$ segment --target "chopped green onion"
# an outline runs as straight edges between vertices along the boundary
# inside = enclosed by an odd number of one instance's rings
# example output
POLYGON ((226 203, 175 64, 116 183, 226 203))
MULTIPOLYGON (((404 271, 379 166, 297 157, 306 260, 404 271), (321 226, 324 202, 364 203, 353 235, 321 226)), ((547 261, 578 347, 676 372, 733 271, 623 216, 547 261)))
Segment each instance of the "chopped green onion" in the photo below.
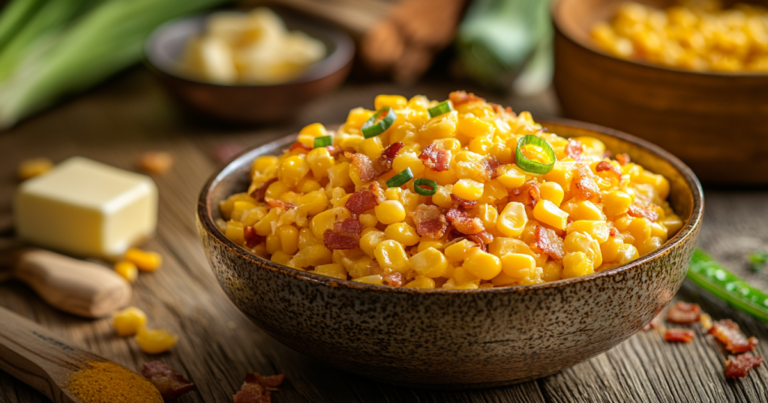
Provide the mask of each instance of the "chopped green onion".
POLYGON ((413 178, 413 174, 410 168, 406 168, 406 169, 400 172, 396 175, 387 181, 386 184, 389 187, 399 187, 405 184, 413 178))
POLYGON ((332 136, 328 135, 330 136, 324 136, 318 137, 314 139, 314 148, 317 148, 329 146, 333 144, 332 136))
POLYGON ((432 108, 428 109, 428 114, 430 119, 450 112, 453 110, 451 101, 445 101, 432 108))
POLYGON ((535 174, 546 174, 553 168, 556 161, 556 156, 551 146, 544 140, 534 135, 526 135, 518 141, 517 147, 515 152, 516 164, 522 169, 527 172, 535 174), (545 164, 531 160, 525 157, 522 152, 522 147, 527 145, 533 145, 541 147, 545 152, 547 156, 551 161, 549 164, 545 164))
POLYGON ((365 138, 371 138, 379 135, 383 133, 392 126, 397 118, 395 111, 390 106, 384 106, 377 111, 368 121, 366 121, 362 127, 362 131, 365 138), (384 116, 379 121, 379 119, 383 112, 384 116))
POLYGON ((754 272, 761 272, 768 261, 768 253, 764 252, 756 252, 749 255, 749 260, 752 264, 751 269, 754 272))
POLYGON ((417 194, 424 196, 431 196, 435 194, 437 190, 438 186, 436 182, 432 180, 424 178, 421 178, 414 181, 414 189, 417 194))

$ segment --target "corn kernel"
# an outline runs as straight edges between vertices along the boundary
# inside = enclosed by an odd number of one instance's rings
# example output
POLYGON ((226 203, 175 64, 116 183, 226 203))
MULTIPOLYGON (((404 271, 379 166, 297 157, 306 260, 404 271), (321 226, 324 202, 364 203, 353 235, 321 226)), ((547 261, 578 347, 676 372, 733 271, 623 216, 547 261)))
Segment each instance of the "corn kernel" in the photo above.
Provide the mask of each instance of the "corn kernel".
POLYGON ((273 254, 278 251, 282 250, 280 237, 276 234, 269 234, 266 238, 266 249, 268 253, 273 254))
POLYGON ((526 180, 526 177, 524 172, 516 167, 508 166, 504 174, 501 175, 496 179, 508 189, 512 189, 517 188, 523 185, 526 180))
POLYGON ((328 169, 327 171, 330 182, 331 187, 345 187, 349 186, 353 184, 352 180, 350 177, 350 164, 347 162, 342 162, 328 169))
POLYGON ((495 228, 498 217, 498 211, 495 205, 491 204, 480 204, 477 208, 477 212, 475 216, 480 219, 483 223, 484 228, 495 228))
POLYGON ((444 208, 449 208, 454 204, 451 197, 453 185, 447 185, 445 186, 439 186, 436 192, 432 197, 432 201, 438 206, 444 208))
POLYGON ((506 188, 500 181, 496 180, 492 180, 484 184, 483 192, 481 197, 477 201, 480 203, 496 203, 502 201, 508 197, 508 192, 506 188))
POLYGON ((604 194, 602 198, 603 207, 606 215, 611 216, 616 216, 626 214, 632 202, 631 197, 625 192, 614 190, 604 194))
POLYGON ((638 217, 634 217, 631 221, 627 228, 627 230, 632 236, 635 240, 632 244, 638 245, 650 238, 652 230, 651 224, 649 220, 644 218, 638 217))
POLYGON ((610 228, 607 222, 603 221, 583 220, 575 221, 568 225, 566 230, 568 235, 569 233, 578 232, 590 235, 593 239, 597 240, 601 244, 607 241, 610 235, 610 228))
POLYGON ((501 273, 491 280, 491 284, 496 287, 512 286, 518 284, 519 281, 513 278, 508 276, 502 271, 501 273))
POLYGON ((377 136, 372 138, 364 139, 360 145, 360 149, 368 158, 372 160, 376 160, 380 155, 384 149, 382 143, 381 136, 377 136))
POLYGON ((316 238, 310 229, 306 228, 300 228, 299 234, 298 245, 299 249, 303 249, 313 245, 321 244, 323 243, 320 239, 316 238))
POLYGON ((115 272, 129 282, 134 282, 138 276, 138 270, 137 266, 133 263, 126 261, 121 261, 116 263, 114 267, 115 272))
POLYGON ((557 207, 555 204, 548 200, 540 200, 533 209, 534 218, 539 221, 561 230, 565 229, 567 224, 568 214, 557 207))
POLYGON ((421 238, 413 227, 406 223, 401 222, 388 225, 385 230, 385 234, 388 239, 394 240, 406 246, 412 246, 417 244, 421 238))
POLYGON ((637 247, 639 255, 643 256, 652 252, 661 247, 663 243, 662 239, 658 237, 650 237, 644 241, 637 247))
POLYGON ((488 138, 482 137, 478 137, 469 142, 468 146, 469 150, 475 153, 482 154, 487 154, 493 145, 493 143, 488 138))
POLYGON ((624 243, 620 238, 616 237, 610 237, 607 241, 601 244, 601 254, 604 262, 611 262, 615 261, 618 257, 622 247, 624 243))
POLYGON ((563 266, 561 262, 555 261, 550 261, 545 264, 542 269, 542 279, 546 282, 556 281, 561 279, 562 277, 563 266))
POLYGON ((414 255, 409 259, 412 267, 420 276, 424 276, 430 278, 437 278, 445 275, 448 269, 449 264, 447 259, 443 253, 433 248, 428 248, 414 255))
POLYGON ((426 237, 422 237, 418 245, 417 252, 421 252, 429 248, 433 248, 438 250, 442 250, 444 246, 444 242, 440 240, 435 240, 426 237))
POLYGON ((458 115, 456 111, 454 111, 441 115, 431 119, 422 127, 419 136, 426 141, 431 141, 455 136, 456 129, 458 121, 458 115))
POLYGON ((402 189, 398 187, 393 187, 395 188, 389 188, 384 191, 384 195, 387 200, 395 200, 399 201, 401 199, 402 195, 402 189))
POLYGON ((350 128, 361 129, 364 123, 368 120, 373 116, 375 112, 359 107, 351 110, 348 115, 346 123, 350 128))
POLYGON ((574 252, 583 252, 593 264, 595 268, 602 264, 602 257, 600 244, 589 235, 578 232, 574 232, 567 235, 564 240, 564 248, 567 253, 574 252))
POLYGON ((360 248, 370 257, 374 257, 374 250, 377 245, 381 242, 387 239, 386 233, 377 230, 373 230, 363 234, 359 242, 360 248))
POLYGON ((135 248, 130 248, 125 254, 124 259, 136 265, 139 270, 149 272, 157 270, 162 265, 162 257, 158 252, 145 251, 135 248))
POLYGON ((601 209, 593 203, 589 201, 579 201, 571 200, 561 205, 561 209, 567 213, 568 213, 570 218, 575 221, 582 220, 589 220, 604 221, 606 218, 601 209))
POLYGON ((460 265, 460 267, 455 268, 453 279, 456 286, 465 285, 463 284, 472 283, 479 284, 480 279, 464 267, 460 265))
POLYGON ((306 157, 306 161, 315 179, 320 179, 328 176, 328 171, 335 163, 333 158, 328 151, 326 147, 321 147, 319 148, 315 148, 308 153, 306 157))
POLYGON ((145 326, 147 318, 144 312, 137 308, 133 307, 129 307, 114 313, 112 320, 112 324, 118 336, 130 336, 135 334, 145 326))
POLYGON ((367 284, 378 285, 383 285, 383 277, 380 275, 368 275, 370 276, 365 276, 354 279, 353 280, 353 281, 367 284))
POLYGON ((495 129, 493 125, 485 121, 474 116, 468 116, 460 119, 456 128, 457 132, 465 136, 470 138, 485 137, 493 135, 495 129))
POLYGON ((315 268, 314 273, 342 280, 347 280, 347 273, 343 266, 339 264, 326 264, 324 265, 320 265, 315 268))
POLYGON ((318 214, 325 210, 328 206, 328 199, 325 191, 321 189, 309 192, 299 197, 296 204, 302 207, 310 216, 318 214))
POLYGON ((401 172, 406 169, 410 168, 415 178, 416 177, 421 176, 425 170, 425 167, 422 161, 418 158, 418 154, 411 152, 401 152, 393 159, 393 171, 397 172, 401 172))
POLYGON ((660 222, 667 230, 668 236, 670 237, 677 233, 682 227, 683 223, 679 216, 674 214, 664 217, 660 222))
POLYGON ((303 155, 295 155, 287 158, 282 162, 278 171, 278 178, 290 186, 297 184, 310 170, 310 168, 303 155))
POLYGON ((398 95, 376 95, 374 103, 376 111, 385 106, 389 106, 393 109, 400 109, 404 108, 408 105, 408 101, 405 97, 398 95))
POLYGON ((359 220, 365 229, 366 228, 370 228, 374 227, 378 224, 378 220, 375 215, 375 214, 364 213, 359 216, 359 220))
POLYGON ((403 206, 399 201, 392 200, 388 200, 381 203, 375 207, 375 211, 376 217, 380 223, 387 225, 403 221, 406 217, 406 212, 403 206))
POLYGON ((270 259, 271 261, 281 265, 290 266, 291 256, 285 253, 280 250, 276 250, 272 255, 270 259))
POLYGON ((417 276, 414 280, 404 285, 404 287, 408 288, 431 289, 435 289, 435 281, 428 277, 422 276, 417 276))
POLYGON ((386 240, 379 243, 374 250, 374 255, 381 268, 390 269, 397 272, 404 273, 411 268, 411 265, 407 255, 403 247, 399 242, 391 240, 386 240))
POLYGON ((276 229, 276 233, 280 239, 281 250, 286 253, 290 255, 295 254, 298 250, 298 244, 299 230, 295 226, 291 225, 284 225, 280 226, 276 229))
POLYGON ((517 253, 508 253, 501 258, 502 269, 507 276, 518 281, 529 277, 531 273, 536 266, 535 260, 529 255, 517 253))
POLYGON ((234 208, 234 203, 238 201, 245 201, 256 202, 246 193, 238 193, 231 196, 224 201, 221 202, 219 206, 222 216, 226 220, 230 220, 232 212, 234 208))
POLYGON ((310 223, 310 228, 314 236, 318 239, 322 240, 326 230, 333 230, 335 223, 351 217, 350 211, 343 207, 337 207, 321 212, 313 217, 310 223))
POLYGON ((565 192, 570 191, 573 175, 573 163, 561 162, 555 162, 554 166, 543 178, 548 182, 553 182, 558 183, 565 192))
POLYGON ((594 273, 594 268, 592 263, 584 252, 573 252, 565 255, 563 259, 563 270, 561 275, 563 279, 579 277, 594 273))
POLYGON ((556 206, 560 206, 563 200, 564 196, 564 192, 562 187, 556 182, 544 182, 540 187, 540 191, 541 199, 547 200, 551 202, 556 206))
POLYGON ((449 262, 454 263, 463 261, 465 258, 469 249, 475 245, 474 243, 465 239, 449 246, 445 247, 444 252, 445 256, 449 262))
POLYGON ((478 247, 470 249, 462 266, 476 277, 480 278, 482 280, 490 280, 497 276, 502 270, 501 262, 499 258, 483 251, 478 247))
POLYGON ((452 189, 452 193, 456 196, 463 199, 467 200, 474 201, 478 200, 483 195, 484 185, 482 182, 478 182, 470 179, 461 179, 454 184, 452 189))
POLYGON ((168 351, 175 345, 178 340, 178 337, 164 330, 155 330, 141 329, 135 337, 135 340, 146 354, 159 354, 168 351))
POLYGON ((639 257, 639 253, 637 249, 634 245, 629 244, 625 244, 620 247, 619 255, 616 261, 619 265, 627 264, 633 260, 637 259, 639 257))
POLYGON ((519 236, 523 231, 527 222, 527 217, 524 204, 517 202, 510 202, 505 207, 501 214, 499 215, 496 228, 506 236, 511 237, 519 236))
MULTIPOLYGON (((278 209, 271 209, 263 218, 253 225, 253 227, 256 233, 261 236, 266 236, 272 233, 272 224, 277 222, 279 218, 278 209)), ((243 238, 242 240, 241 245, 245 243, 243 238)), ((240 234, 241 239, 244 234, 240 234)), ((229 234, 229 226, 227 230, 229 234)), ((241 230, 242 233, 242 227, 241 230)))

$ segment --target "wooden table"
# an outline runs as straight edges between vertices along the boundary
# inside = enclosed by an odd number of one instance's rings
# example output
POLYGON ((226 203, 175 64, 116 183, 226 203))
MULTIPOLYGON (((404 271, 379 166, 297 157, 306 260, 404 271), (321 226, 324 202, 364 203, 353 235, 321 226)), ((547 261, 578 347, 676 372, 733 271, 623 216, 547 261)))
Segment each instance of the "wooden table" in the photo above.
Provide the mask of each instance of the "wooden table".
MULTIPOLYGON (((641 332, 609 352, 549 377, 509 387, 474 391, 432 391, 390 386, 340 371, 288 349, 260 331, 228 301, 211 272, 195 232, 193 208, 203 182, 218 168, 210 153, 215 146, 228 143, 254 147, 295 131, 303 125, 316 121, 330 123, 343 121, 349 108, 370 104, 377 93, 423 94, 442 100, 456 84, 435 82, 404 89, 381 83, 349 83, 336 93, 311 105, 297 119, 275 126, 252 130, 229 128, 193 121, 176 110, 171 101, 142 68, 136 68, 83 96, 55 108, 7 133, 0 133, 0 227, 9 228, 16 165, 24 158, 47 156, 57 162, 77 154, 132 170, 142 151, 167 150, 176 157, 171 172, 156 178, 161 193, 158 234, 145 247, 160 252, 164 258, 163 269, 151 274, 142 274, 136 283, 133 304, 147 312, 151 327, 162 327, 182 336, 172 352, 153 357, 142 353, 133 340, 114 336, 109 320, 86 320, 52 310, 26 286, 12 280, 0 285, 0 304, 98 353, 134 369, 155 358, 165 361, 196 383, 198 389, 178 402, 227 402, 240 385, 244 374, 253 370, 264 374, 287 373, 287 381, 274 396, 274 402, 727 402, 768 402, 768 364, 752 372, 743 380, 726 380, 724 374, 725 353, 718 343, 698 329, 694 343, 683 345, 666 344, 657 331, 641 332)), ((705 223, 699 244, 755 284, 768 289, 767 274, 753 274, 746 269, 744 254, 759 249, 768 250, 768 191, 707 189, 705 223)), ((733 318, 747 334, 760 338, 759 355, 768 354, 768 327, 686 282, 677 299, 699 303, 714 319, 733 318)), ((0 403, 45 402, 40 394, 0 371, 0 403)), ((531 110, 537 118, 557 113, 552 93, 529 99, 506 99, 489 96, 492 101, 511 105, 516 110, 531 110)))

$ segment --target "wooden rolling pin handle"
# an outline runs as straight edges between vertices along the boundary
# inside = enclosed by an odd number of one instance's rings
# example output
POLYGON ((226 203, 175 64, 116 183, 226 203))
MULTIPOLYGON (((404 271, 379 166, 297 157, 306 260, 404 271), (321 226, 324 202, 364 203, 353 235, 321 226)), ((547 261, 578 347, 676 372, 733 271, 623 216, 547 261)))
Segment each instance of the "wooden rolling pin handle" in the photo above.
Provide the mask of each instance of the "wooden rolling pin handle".
POLYGON ((95 318, 106 316, 127 305, 131 296, 131 286, 115 272, 97 264, 75 259, 51 252, 37 249, 29 249, 20 252, 16 265, 15 276, 29 285, 49 304, 60 310, 84 317, 95 318))

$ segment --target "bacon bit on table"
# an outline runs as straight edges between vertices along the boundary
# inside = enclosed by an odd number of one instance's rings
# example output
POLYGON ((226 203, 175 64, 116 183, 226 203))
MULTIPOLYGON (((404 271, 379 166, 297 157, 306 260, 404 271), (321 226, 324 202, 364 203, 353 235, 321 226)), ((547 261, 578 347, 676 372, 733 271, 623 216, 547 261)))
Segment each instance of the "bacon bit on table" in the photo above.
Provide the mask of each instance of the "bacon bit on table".
POLYGON ((660 315, 657 314, 647 325, 643 327, 642 331, 648 331, 654 329, 655 329, 659 326, 661 322, 660 315))
POLYGON ((258 235, 252 226, 246 226, 244 229, 244 237, 247 247, 252 248, 266 241, 266 237, 258 235))
POLYGON ((563 259, 565 253, 563 240, 554 230, 538 225, 535 230, 535 237, 534 246, 554 259, 563 259))
POLYGON ((440 149, 437 142, 432 142, 421 153, 418 158, 424 162, 424 166, 435 171, 445 171, 450 168, 451 154, 452 152, 440 149))
POLYGON ((666 320, 672 323, 688 325, 692 325, 700 320, 701 310, 698 304, 682 302, 678 302, 670 307, 667 312, 666 320))
POLYGON ((629 155, 625 153, 621 153, 616 156, 616 160, 618 161, 621 166, 624 166, 631 162, 629 155))
POLYGON ((723 319, 713 323, 712 327, 708 331, 708 333, 713 335, 724 344, 727 350, 735 354, 754 350, 758 343, 758 340, 754 337, 747 338, 740 330, 738 325, 730 319, 723 319))
POLYGON ((739 378, 746 377, 748 372, 750 369, 759 367, 763 363, 763 358, 759 356, 755 356, 749 352, 748 352, 734 356, 729 356, 726 362, 726 376, 730 378, 739 378))
POLYGON ((276 208, 280 208, 286 210, 291 209, 296 207, 297 206, 293 203, 285 202, 281 200, 273 199, 266 199, 267 204, 271 207, 276 208))
POLYGON ((404 278, 402 274, 398 272, 391 272, 393 273, 386 274, 382 276, 383 284, 388 286, 399 287, 404 284, 404 278))
POLYGON ((299 153, 307 153, 312 150, 312 149, 313 148, 298 141, 293 143, 289 149, 289 152, 294 151, 299 151, 299 153))
POLYGON ((154 151, 150 151, 142 154, 139 159, 138 164, 140 169, 147 173, 161 175, 170 170, 174 161, 172 156, 169 152, 154 151))
MULTIPOLYGON (((372 189, 372 187, 361 189, 352 194, 346 202, 345 207, 354 215, 358 215, 376 207, 380 201, 372 189)), ((372 184, 378 186, 377 181, 372 184)))
POLYGON ((359 246, 359 242, 363 227, 359 220, 355 218, 347 218, 347 219, 334 223, 334 230, 327 229, 323 235, 325 246, 331 250, 338 249, 353 249, 359 246))
POLYGON ((510 201, 514 201, 519 202, 527 206, 534 207, 540 199, 540 188, 538 182, 534 180, 529 180, 519 187, 511 190, 509 194, 510 196, 510 201))
POLYGON ((477 201, 472 201, 463 199, 458 197, 453 194, 450 194, 451 198, 454 207, 462 207, 466 209, 469 209, 476 206, 477 205, 477 201))
POLYGON ((458 107, 458 106, 466 103, 475 102, 484 102, 485 99, 476 96, 472 93, 467 93, 464 91, 454 91, 449 94, 449 100, 453 103, 454 107, 458 107))
POLYGON ((711 316, 705 313, 702 313, 700 317, 700 322, 704 328, 706 330, 707 330, 711 329, 713 325, 713 320, 712 322, 711 316))
POLYGON ((622 174, 620 170, 617 166, 612 163, 608 161, 600 161, 595 168, 596 172, 600 172, 607 171, 613 173, 620 181, 622 174))
POLYGON ((578 140, 570 139, 565 149, 566 155, 572 158, 576 161, 581 161, 581 155, 583 152, 583 146, 578 140))
POLYGON ((183 376, 176 373, 171 367, 164 363, 158 361, 144 362, 141 372, 142 376, 155 386, 165 400, 174 400, 180 396, 195 389, 195 385, 183 376))
POLYGON ((488 181, 496 178, 502 174, 501 169, 500 171, 501 166, 496 158, 497 157, 491 157, 487 158, 482 161, 483 177, 486 181, 488 181))
POLYGON ((281 385, 285 378, 284 374, 263 377, 256 373, 248 373, 245 377, 241 390, 233 396, 234 403, 271 403, 270 391, 277 391, 277 387, 281 385))
POLYGON ((439 239, 446 233, 448 225, 444 215, 440 211, 438 207, 433 205, 425 205, 421 204, 410 215, 416 226, 417 233, 421 236, 425 236, 432 239, 439 239))
POLYGON ((446 218, 451 225, 453 225, 456 230, 464 234, 472 235, 473 234, 477 234, 483 231, 484 227, 482 221, 478 218, 469 217, 466 211, 463 211, 456 208, 451 208, 445 215, 446 218))
POLYGON ((258 188, 253 191, 250 196, 258 202, 264 202, 266 193, 268 186, 275 182, 279 179, 275 177, 270 179, 263 184, 258 188))
POLYGON ((642 207, 633 203, 629 208, 627 214, 633 217, 645 218, 654 223, 658 218, 658 213, 650 205, 648 206, 642 207))
POLYGON ((593 202, 600 202, 601 199, 600 190, 592 176, 592 172, 586 164, 578 164, 573 180, 573 194, 577 199, 586 200, 593 202))
POLYGON ((684 329, 667 329, 664 335, 664 340, 668 342, 681 342, 688 343, 692 341, 695 335, 692 330, 684 329))

